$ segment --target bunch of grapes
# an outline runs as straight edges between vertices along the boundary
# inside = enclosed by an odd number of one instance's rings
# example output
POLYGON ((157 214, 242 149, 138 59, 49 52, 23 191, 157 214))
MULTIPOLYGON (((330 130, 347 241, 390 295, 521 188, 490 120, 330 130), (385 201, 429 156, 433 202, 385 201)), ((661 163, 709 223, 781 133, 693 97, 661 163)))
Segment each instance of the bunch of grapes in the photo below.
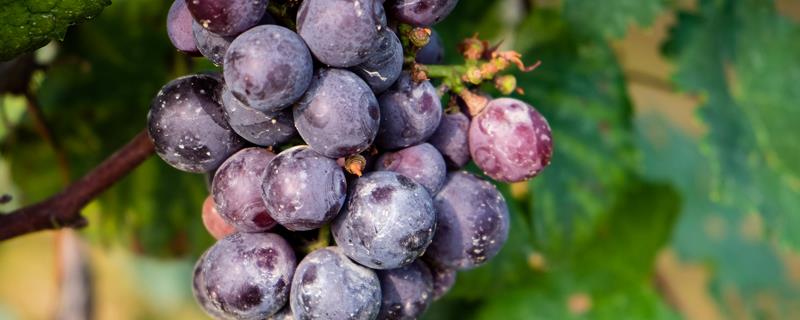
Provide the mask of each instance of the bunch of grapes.
POLYGON ((502 182, 519 182, 536 176, 549 163, 552 152, 551 131, 546 121, 532 106, 511 98, 490 99, 478 89, 483 80, 493 80, 508 93, 509 78, 494 75, 509 64, 521 64, 517 55, 495 51, 473 38, 461 47, 467 61, 461 81, 441 81, 438 89, 427 77, 426 66, 440 63, 444 52, 440 39, 428 28, 446 17, 459 2, 452 0, 271 0, 175 0, 167 20, 169 37, 178 50, 191 55, 202 55, 221 67, 224 72, 183 76, 165 85, 152 102, 147 127, 159 156, 170 165, 185 172, 210 174, 210 194, 203 206, 203 224, 218 241, 201 256, 193 273, 194 297, 209 315, 218 319, 415 319, 454 285, 457 271, 478 267, 497 255, 509 235, 509 213, 504 198, 494 185, 461 169, 472 160, 489 177, 502 182), (443 107, 441 95, 449 94, 449 103, 443 107))

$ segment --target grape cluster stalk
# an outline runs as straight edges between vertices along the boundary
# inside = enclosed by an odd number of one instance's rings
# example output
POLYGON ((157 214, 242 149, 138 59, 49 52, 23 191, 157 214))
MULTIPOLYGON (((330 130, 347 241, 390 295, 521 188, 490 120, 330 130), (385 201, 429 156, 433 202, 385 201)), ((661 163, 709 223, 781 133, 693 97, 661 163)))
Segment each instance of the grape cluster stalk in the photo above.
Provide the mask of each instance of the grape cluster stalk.
POLYGON ((459 0, 175 0, 167 18, 168 35, 177 50, 192 56, 205 56, 223 71, 183 76, 167 83, 153 99, 148 116, 148 131, 158 155, 168 164, 183 171, 208 175, 210 193, 203 206, 202 219, 209 233, 219 240, 198 259, 193 274, 193 294, 207 315, 217 319, 417 319, 455 284, 458 271, 481 267, 498 254, 509 236, 510 220, 506 200, 487 177, 500 182, 519 182, 535 177, 549 165, 553 149, 552 133, 546 120, 534 107, 514 98, 493 98, 480 89, 483 82, 494 84, 502 95, 517 91, 515 78, 500 73, 513 65, 528 71, 514 51, 501 51, 476 38, 466 39, 459 49, 466 63, 454 66, 441 66, 445 51, 439 34, 429 28, 448 16, 459 0), (462 170, 471 161, 484 172, 482 176, 462 170))

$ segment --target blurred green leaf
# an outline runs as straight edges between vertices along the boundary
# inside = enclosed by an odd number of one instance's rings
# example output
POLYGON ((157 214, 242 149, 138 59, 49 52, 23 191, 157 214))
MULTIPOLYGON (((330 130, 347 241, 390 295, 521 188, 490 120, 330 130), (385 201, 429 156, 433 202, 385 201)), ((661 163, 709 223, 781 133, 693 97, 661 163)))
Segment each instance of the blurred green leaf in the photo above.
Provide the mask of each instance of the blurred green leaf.
POLYGON ((52 39, 62 40, 69 26, 91 19, 97 15, 112 2, 109 0, 0 0, 0 21, 4 22, 0 26, 0 61, 10 59, 20 54, 34 50, 45 45, 52 39))
POLYGON ((608 38, 617 38, 623 36, 632 25, 637 25, 645 27, 650 25, 658 14, 662 12, 666 2, 665 0, 608 0, 600 2, 591 0, 563 0, 563 7, 565 18, 577 31, 583 34, 608 38))
POLYGON ((800 248, 800 236, 792 229, 800 223, 800 213, 796 210, 800 205, 800 142, 797 138, 796 119, 800 119, 800 109, 795 107, 800 95, 795 85, 800 79, 800 27, 778 14, 772 1, 701 1, 698 13, 683 13, 666 48, 679 65, 674 79, 681 89, 704 96, 705 104, 700 110, 701 117, 710 125, 707 140, 712 165, 708 168, 711 181, 711 199, 727 207, 736 208, 740 215, 753 213, 763 216, 770 236, 795 249, 800 248))

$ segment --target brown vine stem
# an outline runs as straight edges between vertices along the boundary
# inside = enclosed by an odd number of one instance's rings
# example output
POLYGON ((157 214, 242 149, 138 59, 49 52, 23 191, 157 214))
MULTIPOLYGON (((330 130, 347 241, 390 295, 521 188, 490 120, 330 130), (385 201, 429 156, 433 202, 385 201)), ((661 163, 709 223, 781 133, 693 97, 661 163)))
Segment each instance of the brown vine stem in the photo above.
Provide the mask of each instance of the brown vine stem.
POLYGON ((138 134, 126 145, 117 151, 79 180, 69 186, 63 191, 41 202, 21 208, 10 213, 0 215, 0 241, 39 231, 64 228, 64 227, 79 228, 86 226, 88 222, 80 213, 81 209, 92 200, 119 180, 153 154, 154 147, 145 130, 138 134))

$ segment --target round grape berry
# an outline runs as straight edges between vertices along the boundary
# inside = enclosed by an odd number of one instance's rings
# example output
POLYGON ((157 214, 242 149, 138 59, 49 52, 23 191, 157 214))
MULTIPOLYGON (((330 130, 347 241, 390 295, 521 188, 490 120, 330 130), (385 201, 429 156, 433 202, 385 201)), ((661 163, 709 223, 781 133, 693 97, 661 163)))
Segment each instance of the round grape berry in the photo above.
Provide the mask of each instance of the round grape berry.
POLYGON ((167 17, 167 33, 171 42, 176 49, 184 53, 192 56, 196 56, 200 54, 198 48, 195 44, 192 29, 192 25, 194 21, 186 5, 185 0, 175 0, 169 10, 167 17))
POLYGON ((337 216, 345 200, 347 185, 343 171, 337 164, 335 160, 327 158, 315 152, 307 146, 297 146, 279 153, 269 164, 263 177, 262 196, 268 210, 273 218, 289 230, 298 231, 318 229, 337 216))
POLYGON ((424 141, 432 135, 440 124, 442 113, 441 102, 435 88, 428 80, 417 83, 414 82, 408 73, 404 73, 391 88, 382 94, 379 98, 381 117, 380 129, 376 141, 379 147, 389 149, 397 149, 414 145, 424 141))
POLYGON ((433 295, 433 287, 434 279, 428 267, 421 260, 417 260, 410 264, 400 268, 388 270, 381 270, 377 271, 382 291, 382 300, 380 312, 378 316, 379 319, 418 319, 428 307, 432 301, 433 295))
POLYGON ((205 28, 214 33, 224 36, 235 36, 258 24, 265 13, 269 2, 268 0, 191 0, 187 2, 188 8, 195 20, 205 28))
POLYGON ((481 265, 496 255, 504 244, 508 236, 509 226, 509 213, 505 200, 498 190, 491 183, 484 181, 465 171, 450 173, 444 186, 436 196, 434 202, 438 215, 438 228, 432 242, 425 255, 426 260, 439 268, 462 269, 469 269, 481 265))
POLYGON ((233 96, 227 88, 224 88, 222 96, 222 100, 225 111, 226 118, 229 124, 236 133, 244 139, 251 143, 261 146, 275 146, 287 142, 297 134, 294 124, 291 110, 284 110, 271 114, 267 114, 246 105, 233 96))
POLYGON ((432 145, 441 153, 449 169, 459 169, 465 166, 470 160, 470 155, 468 141, 468 134, 470 123, 469 118, 461 112, 452 114, 445 114, 442 118, 440 125, 428 141, 432 145))
POLYGON ((381 93, 390 87, 399 77, 402 71, 404 55, 402 45, 399 39, 394 32, 388 29, 383 29, 380 34, 378 45, 373 53, 367 57, 366 61, 350 69, 364 79, 375 93, 381 93))
POLYGON ((314 319, 338 319, 369 320, 376 319, 381 303, 381 289, 379 280, 375 272, 353 262, 345 256, 340 247, 327 247, 311 252, 301 261, 296 270, 292 284, 290 303, 293 315, 299 320, 314 319))
POLYGON ((215 239, 219 240, 235 232, 237 230, 221 217, 216 207, 213 197, 209 195, 203 203, 202 208, 202 220, 205 228, 215 239))
POLYGON ((391 171, 399 173, 407 177, 420 184, 432 195, 437 193, 445 181, 447 170, 443 157, 434 147, 427 143, 423 143, 418 145, 399 150, 395 152, 389 152, 384 154, 376 161, 375 168, 376 171, 391 171))
POLYGON ((233 155, 222 164, 216 172, 212 184, 212 194, 218 210, 222 217, 239 231, 246 232, 262 232, 270 229, 277 224, 271 217, 262 199, 260 189, 263 177, 266 172, 268 163, 275 157, 273 153, 262 148, 245 148, 233 155))
POLYGON ((332 232, 337 243, 349 257, 361 264, 374 269, 392 269, 407 265, 423 254, 433 238, 436 227, 436 214, 429 193, 420 185, 405 176, 389 171, 377 171, 365 175, 357 179, 350 191, 346 207, 332 225, 332 232))
POLYGON ((472 121, 469 131, 469 147, 472 158, 478 166, 489 176, 495 180, 505 182, 519 182, 534 177, 549 165, 553 149, 551 129, 545 118, 531 106, 519 100, 510 98, 499 98, 491 101, 472 121))
POLYGON ((395 18, 402 22, 416 26, 420 26, 425 27, 430 26, 441 21, 449 15, 458 3, 458 0, 397 0, 389 5, 388 9, 395 18))
POLYGON ((192 75, 175 79, 163 87, 153 101, 148 116, 148 133, 154 144, 156 152, 165 162, 182 171, 197 173, 209 172, 215 169, 232 154, 244 146, 244 141, 233 131, 225 120, 223 108, 220 103, 221 82, 217 77, 210 75, 192 75))

